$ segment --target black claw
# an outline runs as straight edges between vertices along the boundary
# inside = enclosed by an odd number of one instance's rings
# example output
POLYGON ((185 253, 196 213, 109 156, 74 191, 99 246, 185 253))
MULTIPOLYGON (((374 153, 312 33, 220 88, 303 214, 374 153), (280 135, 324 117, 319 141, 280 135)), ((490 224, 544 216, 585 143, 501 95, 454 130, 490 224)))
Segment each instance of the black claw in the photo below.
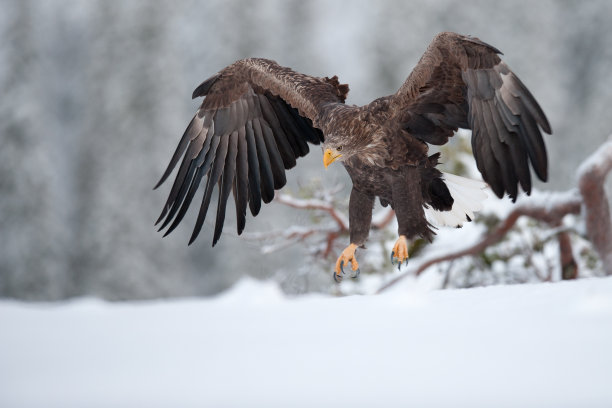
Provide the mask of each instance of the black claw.
POLYGON ((358 278, 360 274, 360 269, 358 268, 354 271, 354 275, 351 277, 354 279, 358 278))
POLYGON ((390 260, 392 265, 394 265, 394 251, 391 252, 391 256, 390 260))
POLYGON ((345 274, 344 270, 343 269, 344 264, 344 260, 341 260, 340 265, 340 269, 343 275, 345 274))
POLYGON ((343 278, 334 271, 333 275, 335 282, 340 283, 342 279, 343 278))

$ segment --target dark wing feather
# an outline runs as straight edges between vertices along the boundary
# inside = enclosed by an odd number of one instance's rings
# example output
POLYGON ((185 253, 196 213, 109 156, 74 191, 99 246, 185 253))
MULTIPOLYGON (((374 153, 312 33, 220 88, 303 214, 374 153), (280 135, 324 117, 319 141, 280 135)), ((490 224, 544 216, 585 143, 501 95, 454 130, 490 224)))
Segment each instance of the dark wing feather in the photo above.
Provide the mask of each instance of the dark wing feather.
POLYGON ((192 192, 190 188, 193 178, 197 178, 200 173, 196 173, 203 159, 207 156, 208 151, 214 130, 214 124, 211 124, 211 128, 204 128, 200 133, 196 139, 192 140, 189 148, 187 152, 184 156, 175 181, 172 188, 163 211, 157 221, 157 223, 166 218, 160 229, 164 229, 172 219, 183 202, 186 201, 188 205, 192 198, 194 191, 192 192))
POLYGON ((530 163, 539 178, 546 181, 548 164, 546 150, 541 130, 551 135, 550 124, 535 98, 518 78, 499 57, 500 51, 478 39, 451 33, 442 33, 435 37, 417 66, 396 94, 392 96, 390 106, 395 118, 409 134, 425 142, 438 145, 446 143, 459 127, 472 129, 472 146, 478 169, 496 194, 501 198, 506 192, 514 201, 518 195, 518 184, 529 194, 531 190, 530 163))
POLYGON ((185 131, 174 153, 166 170, 158 183, 155 188, 159 187, 167 178, 170 174, 176 165, 178 161, 183 155, 189 144, 191 140, 198 136, 203 127, 204 119, 197 114, 192 120, 185 131))
POLYGON ((249 170, 248 174, 249 188, 249 207, 253 216, 255 216, 259 213, 261 206, 260 172, 259 164, 259 160, 257 152, 257 148, 252 127, 247 124, 246 128, 246 135, 248 159, 248 166, 249 170))
POLYGON ((235 191, 234 196, 237 218, 237 229, 239 236, 244 229, 246 222, 246 211, 248 199, 248 161, 246 137, 244 128, 240 128, 238 131, 238 147, 236 163, 235 191))
POLYGON ((263 122, 256 118, 252 121, 256 128, 261 128, 261 130, 265 144, 265 148, 269 155, 274 181, 274 189, 279 189, 286 184, 286 178, 284 169, 284 165, 281 154, 278 148, 271 129, 263 122))
POLYGON ((274 183, 270 159, 263 138, 263 134, 260 127, 253 123, 253 132, 257 150, 257 155, 259 159, 260 173, 260 182, 262 189, 262 199, 264 203, 268 203, 274 198, 274 183))
POLYGON ((263 95, 258 95, 263 118, 267 125, 271 128, 278 148, 284 163, 285 169, 289 169, 294 167, 296 163, 296 157, 290 142, 281 127, 277 117, 267 97, 263 95))
POLYGON ((286 185, 285 170, 295 166, 297 157, 303 156, 309 152, 308 142, 317 144, 323 141, 323 134, 317 127, 317 120, 327 110, 344 101, 349 88, 338 83, 337 78, 317 78, 301 74, 265 59, 248 59, 239 61, 207 79, 194 90, 193 97, 205 96, 203 103, 181 138, 167 168, 156 187, 165 181, 182 158, 175 180, 157 223, 161 223, 160 231, 169 225, 166 235, 176 228, 185 215, 202 181, 206 177, 204 193, 195 227, 189 243, 194 241, 203 227, 215 184, 219 187, 219 192, 213 242, 214 246, 222 233, 227 201, 232 190, 236 206, 237 230, 240 235, 245 227, 247 205, 254 216, 261 210, 261 201, 270 202, 274 196, 274 190, 286 185))
POLYGON ((223 227, 227 202, 234 179, 236 168, 237 151, 238 131, 234 130, 230 136, 224 169, 221 182, 221 188, 219 191, 219 196, 213 241, 213 245, 215 245, 221 234, 223 227))
POLYGON ((296 157, 300 157, 304 156, 310 151, 306 141, 301 135, 295 122, 289 110, 290 108, 277 97, 268 97, 278 118, 284 133, 288 136, 288 139, 292 145, 293 150, 296 157))
POLYGON ((214 186, 219 181, 222 174, 229 143, 227 135, 218 138, 219 142, 215 152, 214 153, 214 162, 210 170, 206 184, 206 187, 204 192, 204 196, 192 235, 189 241, 189 245, 196 239, 200 232, 207 214, 214 186))

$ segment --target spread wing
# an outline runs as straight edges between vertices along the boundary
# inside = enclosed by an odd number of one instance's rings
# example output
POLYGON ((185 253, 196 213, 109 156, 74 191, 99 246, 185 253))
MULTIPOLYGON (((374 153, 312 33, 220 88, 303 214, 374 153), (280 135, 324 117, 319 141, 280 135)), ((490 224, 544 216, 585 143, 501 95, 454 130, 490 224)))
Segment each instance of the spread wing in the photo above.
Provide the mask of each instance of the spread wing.
POLYGON ((450 33, 441 33, 436 36, 409 77, 395 95, 391 96, 391 105, 395 112, 395 117, 410 134, 428 143, 439 145, 446 143, 458 128, 472 129, 472 146, 477 165, 485 180, 500 199, 506 191, 512 199, 516 199, 519 182, 524 192, 531 193, 531 183, 529 161, 539 179, 547 181, 547 155, 540 129, 551 135, 549 122, 534 97, 518 78, 499 57, 500 51, 476 38, 450 33))
POLYGON ((337 78, 317 78, 301 74, 264 59, 239 60, 205 81, 194 90, 193 97, 205 96, 203 103, 188 126, 166 170, 155 189, 164 182, 182 157, 175 181, 156 225, 161 222, 160 230, 170 225, 165 235, 169 234, 182 220, 201 182, 205 178, 205 190, 196 224, 189 243, 193 242, 202 228, 211 199, 214 187, 218 184, 218 200, 213 245, 218 241, 224 224, 226 205, 231 191, 235 201, 238 235, 244 230, 247 204, 254 217, 260 210, 262 200, 265 204, 273 199, 275 190, 286 184, 285 170, 295 166, 296 158, 306 155, 309 150, 307 142, 318 144, 323 141, 323 133, 316 127, 318 115, 338 103, 343 103, 349 88, 338 83, 337 78))

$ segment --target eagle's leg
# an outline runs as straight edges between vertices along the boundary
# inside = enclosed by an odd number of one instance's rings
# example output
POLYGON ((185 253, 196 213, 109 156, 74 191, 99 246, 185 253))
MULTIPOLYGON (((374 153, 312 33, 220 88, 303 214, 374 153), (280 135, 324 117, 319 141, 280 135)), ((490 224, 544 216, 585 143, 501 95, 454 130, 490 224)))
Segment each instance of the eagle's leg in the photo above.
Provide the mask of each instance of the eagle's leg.
POLYGON ((398 233, 399 237, 394 246, 391 255, 391 263, 398 262, 398 267, 404 262, 408 262, 409 255, 408 250, 408 240, 418 235, 429 238, 432 233, 430 229, 424 214, 420 175, 419 169, 414 166, 406 166, 399 171, 394 177, 392 183, 392 193, 393 205, 398 223, 398 233))
POLYGON ((368 237, 371 221, 374 202, 374 196, 370 196, 357 190, 353 187, 350 197, 349 208, 349 217, 350 245, 344 249, 336 263, 334 271, 334 278, 338 283, 344 274, 344 267, 350 262, 353 273, 352 277, 355 278, 359 275, 359 266, 355 256, 355 252, 358 247, 364 245, 368 237))

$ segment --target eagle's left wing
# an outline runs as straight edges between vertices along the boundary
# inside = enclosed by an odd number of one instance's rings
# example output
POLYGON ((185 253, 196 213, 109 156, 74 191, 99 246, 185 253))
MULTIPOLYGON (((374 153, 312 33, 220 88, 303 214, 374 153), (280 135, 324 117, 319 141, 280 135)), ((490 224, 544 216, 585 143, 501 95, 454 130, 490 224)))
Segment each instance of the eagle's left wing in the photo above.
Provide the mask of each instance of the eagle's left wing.
POLYGON ((439 145, 446 143, 458 128, 472 129, 472 146, 477 165, 485 180, 500 198, 506 191, 512 199, 516 199, 519 182, 525 192, 530 193, 531 183, 529 161, 539 179, 547 180, 547 155, 540 129, 551 135, 551 130, 548 120, 534 97, 518 78, 499 57, 500 51, 476 38, 445 32, 436 36, 409 77, 395 95, 391 96, 391 109, 404 130, 427 143, 439 145))
POLYGON ((339 84, 337 78, 321 78, 304 75, 265 59, 252 58, 239 61, 225 68, 196 88, 192 97, 206 96, 204 101, 184 133, 166 170, 156 187, 163 183, 182 158, 177 175, 165 205, 157 223, 162 223, 160 230, 169 225, 168 234, 181 222, 203 178, 205 186, 204 195, 190 243, 198 236, 206 217, 214 186, 218 185, 219 194, 213 242, 214 246, 221 234, 224 222, 228 196, 233 192, 236 207, 238 235, 244 230, 247 204, 254 217, 259 212, 262 200, 265 204, 273 199, 275 189, 279 189, 286 183, 285 170, 295 166, 297 158, 305 155, 309 152, 308 142, 318 144, 323 141, 323 133, 317 126, 317 119, 329 109, 344 102, 349 86, 339 84))

